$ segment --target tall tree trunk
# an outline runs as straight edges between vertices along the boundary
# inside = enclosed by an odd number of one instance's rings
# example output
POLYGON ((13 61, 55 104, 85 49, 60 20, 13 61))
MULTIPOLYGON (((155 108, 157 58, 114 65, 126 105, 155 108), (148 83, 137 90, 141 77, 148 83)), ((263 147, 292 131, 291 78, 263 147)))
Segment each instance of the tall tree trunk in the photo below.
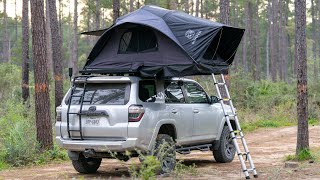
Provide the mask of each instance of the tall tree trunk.
POLYGON ((17 7, 17 0, 14 1, 15 7, 15 41, 17 41, 18 35, 18 22, 17 7))
POLYGON ((308 101, 307 97, 308 93, 307 82, 307 65, 306 42, 306 0, 295 0, 295 54, 295 58, 298 63, 297 74, 297 106, 298 124, 297 141, 296 154, 298 155, 301 150, 309 147, 309 143, 308 120, 308 101))
MULTIPOLYGON (((116 20, 120 15, 120 1, 118 0, 113 0, 113 20, 114 24, 116 20)), ((139 0, 138 3, 139 4, 139 0)), ((137 5, 139 6, 141 5, 137 5)))
POLYGON ((204 16, 204 7, 203 0, 200 0, 200 6, 201 4, 200 12, 201 16, 199 17, 203 18, 204 16))
POLYGON ((134 0, 130 0, 129 2, 130 6, 130 10, 129 8, 130 12, 132 12, 134 11, 134 0))
MULTIPOLYGON (((318 17, 318 24, 317 22, 318 26, 317 25, 318 29, 319 31, 320 29, 320 0, 318 0, 317 3, 318 17)), ((318 45, 318 54, 319 52, 318 56, 320 57, 320 33, 316 33, 319 35, 317 37, 318 41, 317 39, 318 45)), ((320 69, 320 61, 318 64, 318 69, 320 69)))
POLYGON ((51 0, 46 0, 45 2, 46 12, 45 10, 46 16, 45 23, 46 39, 47 56, 47 64, 48 70, 51 74, 53 77, 53 64, 52 49, 52 45, 50 25, 49 2, 51 0))
POLYGON ((251 69, 253 80, 255 76, 255 63, 256 59, 255 46, 255 41, 253 25, 254 25, 253 20, 253 6, 252 2, 248 1, 247 3, 248 13, 248 27, 249 43, 249 54, 250 60, 249 65, 250 63, 250 69, 249 67, 250 71, 251 69))
POLYGON ((95 20, 96 24, 96 30, 100 29, 100 13, 101 15, 100 11, 100 7, 101 9, 100 4, 100 0, 96 0, 96 17, 95 18, 96 22, 95 20))
MULTIPOLYGON (((221 23, 228 25, 230 24, 230 1, 228 0, 220 0, 220 19, 221 23)), ((228 89, 230 89, 230 70, 228 70, 228 72, 225 76, 226 86, 227 84, 228 89)), ((223 93, 221 94, 223 97, 227 97, 227 93, 222 89, 219 90, 223 93)), ((228 104, 230 103, 226 102, 224 103, 228 104)), ((229 67, 230 69, 230 66, 229 67)))
POLYGON ((271 31, 272 26, 271 24, 272 20, 271 19, 272 15, 270 14, 272 14, 271 7, 271 0, 268 0, 267 13, 267 20, 268 20, 266 36, 267 36, 266 39, 266 79, 270 79, 270 47, 271 33, 272 29, 271 31))
POLYGON ((220 19, 221 23, 229 25, 230 23, 230 1, 228 0, 220 0, 220 19))
POLYGON ((172 10, 176 10, 177 9, 177 5, 176 0, 168 0, 168 5, 169 5, 168 9, 172 10))
POLYGON ((29 94, 29 21, 28 12, 29 0, 23 0, 22 17, 22 95, 23 103, 26 103, 28 100, 30 95, 29 94))
POLYGON ((277 26, 278 20, 277 22, 278 14, 278 0, 273 0, 272 3, 272 8, 271 21, 270 38, 271 38, 270 45, 270 57, 271 73, 271 77, 272 81, 276 81, 277 79, 277 46, 278 42, 277 35, 277 26))
POLYGON ((256 52, 255 61, 255 80, 260 80, 260 24, 259 13, 259 9, 260 1, 258 0, 256 2, 256 23, 255 40, 255 54, 256 52))
MULTIPOLYGON (((242 60, 243 68, 244 72, 248 72, 247 54, 247 39, 248 31, 245 31, 244 36, 243 34, 242 47, 242 60)), ((249 23, 249 13, 248 8, 246 5, 245 12, 245 20, 244 18, 245 23, 243 24, 246 24, 246 29, 248 29, 249 23)))
POLYGON ((73 75, 74 77, 77 73, 78 74, 78 42, 78 11, 78 0, 74 0, 74 11, 73 34, 73 44, 72 59, 73 75))
POLYGON ((283 19, 284 17, 282 13, 283 11, 283 1, 279 1, 278 8, 279 6, 279 21, 277 25, 278 25, 278 52, 277 67, 280 80, 284 80, 283 73, 283 69, 284 61, 283 63, 284 47, 281 45, 283 44, 283 40, 284 34, 283 36, 284 30, 283 23, 283 19))
POLYGON ((317 36, 316 17, 315 18, 316 14, 314 3, 314 0, 311 0, 311 6, 312 22, 312 40, 313 38, 312 47, 313 57, 314 63, 313 70, 314 82, 318 82, 318 74, 317 57, 317 48, 316 44, 317 36))
POLYGON ((62 46, 61 42, 62 42, 59 30, 59 25, 57 16, 56 1, 49 1, 49 10, 50 24, 52 41, 53 68, 55 84, 55 107, 59 106, 61 104, 63 97, 63 81, 62 54, 62 46))
POLYGON ((196 5, 195 16, 198 17, 199 17, 199 0, 196 0, 196 5))
POLYGON ((189 14, 189 0, 184 0, 184 9, 185 13, 189 14))
POLYGON ((4 14, 3 21, 3 27, 4 25, 3 30, 3 62, 9 62, 10 60, 10 50, 9 43, 10 45, 9 40, 8 33, 7 18, 8 18, 6 10, 7 6, 6 0, 3 0, 3 16, 4 14))
POLYGON ((47 70, 47 66, 43 66, 47 64, 46 45, 45 21, 44 10, 44 5, 43 0, 31 0, 31 8, 32 40, 33 58, 34 70, 35 92, 35 103, 36 119, 37 139, 40 144, 40 150, 52 149, 53 147, 52 129, 51 120, 50 107, 49 88, 47 70))

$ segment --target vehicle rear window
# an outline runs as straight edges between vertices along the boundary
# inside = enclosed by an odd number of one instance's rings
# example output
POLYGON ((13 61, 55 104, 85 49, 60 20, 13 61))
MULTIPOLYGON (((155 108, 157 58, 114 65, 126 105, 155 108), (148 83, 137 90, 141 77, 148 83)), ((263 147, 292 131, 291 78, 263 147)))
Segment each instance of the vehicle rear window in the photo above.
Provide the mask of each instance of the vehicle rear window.
MULTIPOLYGON (((129 100, 130 90, 130 83, 123 83, 101 84, 92 84, 88 83, 86 87, 83 103, 84 104, 89 105, 87 104, 98 105, 122 105, 126 104, 129 100)), ((83 93, 83 84, 76 84, 76 88, 74 93, 72 94, 75 96, 81 96, 83 93)), ((80 104, 80 97, 72 97, 71 104, 74 105, 80 104)), ((66 99, 66 104, 68 104, 69 98, 66 99)))
POLYGON ((155 99, 149 99, 152 97, 156 95, 156 88, 155 81, 153 80, 143 80, 139 81, 139 99, 144 102, 154 102, 155 99))

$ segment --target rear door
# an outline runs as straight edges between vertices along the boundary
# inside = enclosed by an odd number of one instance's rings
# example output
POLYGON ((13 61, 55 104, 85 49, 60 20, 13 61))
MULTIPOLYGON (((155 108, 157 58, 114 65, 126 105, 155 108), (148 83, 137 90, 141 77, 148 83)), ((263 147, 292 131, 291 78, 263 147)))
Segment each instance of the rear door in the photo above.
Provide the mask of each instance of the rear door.
MULTIPOLYGON (((81 122, 80 119, 80 115, 72 114, 69 115, 69 128, 75 130, 80 129, 80 122, 81 124, 81 129, 84 139, 93 139, 116 140, 125 140, 127 137, 128 115, 128 103, 130 95, 131 86, 129 82, 125 82, 121 83, 88 83, 86 87, 83 105, 82 109, 81 122)), ((80 113, 80 97, 73 97, 71 102, 70 109, 70 113, 80 113)), ((77 87, 74 93, 75 96, 81 96, 83 92, 83 84, 77 84, 77 87)), ((76 131, 72 131, 70 135, 74 138, 80 138, 80 133, 76 131)), ((67 124, 64 121, 65 129, 67 124)), ((67 107, 69 102, 67 100, 67 107)), ((67 114, 65 111, 65 115, 67 114)), ((68 118, 64 118, 65 120, 68 118)))

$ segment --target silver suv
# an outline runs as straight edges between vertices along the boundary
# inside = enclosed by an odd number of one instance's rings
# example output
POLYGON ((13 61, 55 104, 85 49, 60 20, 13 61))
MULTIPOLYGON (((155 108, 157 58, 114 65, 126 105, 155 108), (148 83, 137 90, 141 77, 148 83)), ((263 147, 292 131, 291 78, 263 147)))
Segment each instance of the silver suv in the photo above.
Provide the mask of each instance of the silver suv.
MULTIPOLYGON (((159 159, 163 173, 171 171, 175 165, 176 152, 183 154, 189 154, 191 150, 207 151, 212 149, 214 158, 218 162, 232 162, 235 152, 230 133, 225 121, 225 116, 218 98, 214 96, 209 96, 196 81, 184 78, 174 78, 165 80, 151 79, 145 79, 133 76, 98 76, 96 77, 79 77, 74 79, 73 87, 68 92, 64 98, 62 104, 57 108, 56 137, 57 142, 61 147, 66 149, 75 169, 81 173, 95 173, 100 166, 102 158, 117 158, 121 160, 127 160, 131 157, 137 157, 141 155, 154 155, 159 159), (160 153, 160 149, 166 153, 160 153)), ((230 107, 225 105, 227 110, 231 111, 230 107)), ((235 126, 232 119, 231 124, 235 126)))

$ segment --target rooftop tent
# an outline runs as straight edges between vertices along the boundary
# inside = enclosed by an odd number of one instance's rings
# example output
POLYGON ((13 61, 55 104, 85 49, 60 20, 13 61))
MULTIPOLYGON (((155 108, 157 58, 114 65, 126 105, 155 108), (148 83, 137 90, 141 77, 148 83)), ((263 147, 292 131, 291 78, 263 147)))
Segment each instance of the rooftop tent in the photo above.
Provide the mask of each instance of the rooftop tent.
POLYGON ((101 36, 89 55, 88 59, 81 73, 136 73, 145 77, 151 77, 157 75, 164 77, 195 75, 205 75, 213 73, 227 73, 229 66, 233 61, 235 53, 245 30, 228 26, 199 18, 194 17, 179 11, 172 11, 154 6, 145 6, 135 11, 121 17, 109 28, 104 30, 95 31, 84 33, 87 34, 101 36))

